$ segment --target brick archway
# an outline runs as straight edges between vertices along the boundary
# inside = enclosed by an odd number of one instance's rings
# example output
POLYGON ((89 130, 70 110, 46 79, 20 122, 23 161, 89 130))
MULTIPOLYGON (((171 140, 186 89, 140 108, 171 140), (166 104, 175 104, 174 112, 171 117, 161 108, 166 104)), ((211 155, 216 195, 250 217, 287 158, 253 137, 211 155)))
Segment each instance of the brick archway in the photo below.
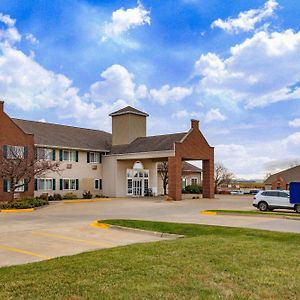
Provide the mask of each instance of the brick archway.
POLYGON ((210 146, 199 129, 199 120, 191 120, 191 129, 182 141, 175 143, 175 156, 168 158, 169 186, 169 195, 172 199, 177 200, 181 200, 182 186, 181 178, 182 166, 182 161, 187 160, 203 160, 203 198, 214 198, 214 148, 210 146))

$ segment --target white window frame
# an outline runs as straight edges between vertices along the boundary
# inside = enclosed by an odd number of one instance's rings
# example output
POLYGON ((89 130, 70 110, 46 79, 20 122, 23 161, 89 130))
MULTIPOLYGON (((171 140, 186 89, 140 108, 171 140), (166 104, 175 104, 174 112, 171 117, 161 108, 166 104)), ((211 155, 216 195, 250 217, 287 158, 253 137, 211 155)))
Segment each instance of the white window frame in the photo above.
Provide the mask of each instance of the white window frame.
POLYGON ((53 178, 38 178, 37 189, 40 191, 49 191, 53 190, 53 178), (42 189, 41 186, 41 181, 48 181, 50 180, 51 182, 51 188, 47 189, 49 188, 44 189, 46 188, 42 189))
POLYGON ((89 162, 92 163, 100 163, 100 153, 98 152, 89 152, 89 162), (93 156, 93 161, 92 158, 92 154, 93 156))
POLYGON ((76 162, 76 150, 62 150, 62 161, 75 162, 76 162), (68 159, 65 159, 65 153, 68 153, 68 159))
POLYGON ((94 190, 101 190, 100 187, 100 179, 94 179, 94 190), (98 188, 96 188, 96 182, 98 182, 98 188))
POLYGON ((61 190, 68 191, 72 191, 76 190, 76 178, 62 178, 63 182, 62 188, 64 188, 61 190), (68 186, 70 187, 67 189, 65 189, 65 184, 63 183, 67 180, 69 181, 68 186), (71 185, 71 181, 74 181, 74 189, 69 188, 72 186, 71 185))
POLYGON ((196 180, 196 184, 195 185, 198 185, 199 184, 198 179, 197 177, 192 177, 190 180, 190 184, 193 185, 195 184, 193 184, 193 180, 196 180))
MULTIPOLYGON (((25 190, 25 183, 24 179, 22 179, 18 182, 18 186, 19 184, 23 184, 22 186, 15 189, 15 193, 17 193, 24 192, 25 190)), ((11 183, 9 179, 7 182, 7 192, 10 192, 11 183)))
POLYGON ((52 160, 53 156, 53 149, 47 148, 37 148, 37 159, 40 160, 48 160, 46 161, 52 160), (44 152, 43 154, 40 152, 44 152))
POLYGON ((24 159, 25 155, 25 147, 23 146, 17 146, 7 145, 7 158, 10 159, 15 159, 17 158, 24 159), (14 151, 17 155, 17 156, 14 155, 14 151), (20 156, 17 154, 21 154, 20 156))

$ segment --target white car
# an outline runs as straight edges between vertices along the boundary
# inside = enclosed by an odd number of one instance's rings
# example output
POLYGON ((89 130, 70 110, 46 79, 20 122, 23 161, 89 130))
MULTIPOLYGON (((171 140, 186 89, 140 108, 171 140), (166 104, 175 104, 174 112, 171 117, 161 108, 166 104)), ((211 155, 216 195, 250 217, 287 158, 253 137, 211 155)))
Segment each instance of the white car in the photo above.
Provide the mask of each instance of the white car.
POLYGON ((294 204, 290 203, 289 195, 289 191, 267 190, 263 191, 261 191, 256 194, 254 198, 253 205, 253 206, 258 208, 261 211, 271 211, 275 209, 287 209, 294 210, 298 213, 300 213, 300 204, 294 204))
POLYGON ((232 195, 244 195, 244 192, 240 190, 234 190, 230 192, 232 195))

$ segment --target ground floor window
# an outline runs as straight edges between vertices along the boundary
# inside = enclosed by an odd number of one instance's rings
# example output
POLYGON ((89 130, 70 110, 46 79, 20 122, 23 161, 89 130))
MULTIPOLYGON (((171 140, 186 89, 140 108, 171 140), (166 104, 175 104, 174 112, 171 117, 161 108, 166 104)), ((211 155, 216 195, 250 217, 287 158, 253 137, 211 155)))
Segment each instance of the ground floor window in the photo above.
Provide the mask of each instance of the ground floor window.
POLYGON ((198 185, 198 178, 194 177, 192 178, 191 179, 191 185, 198 185))
POLYGON ((37 190, 42 190, 44 191, 56 189, 54 187, 54 185, 55 180, 54 179, 44 178, 40 178, 42 179, 37 179, 37 190))
POLYGON ((95 179, 94 184, 95 191, 96 190, 102 190, 102 179, 95 179))
MULTIPOLYGON (((17 185, 18 186, 15 190, 15 192, 24 192, 26 190, 26 186, 27 186, 24 180, 25 179, 23 179, 19 181, 17 185)), ((3 182, 3 191, 6 192, 10 192, 11 190, 11 184, 10 180, 6 179, 4 179, 3 182)))
POLYGON ((187 185, 187 178, 183 177, 182 180, 182 188, 184 189, 187 185))
POLYGON ((61 179, 60 182, 60 189, 63 190, 78 190, 79 188, 79 180, 77 179, 61 179))

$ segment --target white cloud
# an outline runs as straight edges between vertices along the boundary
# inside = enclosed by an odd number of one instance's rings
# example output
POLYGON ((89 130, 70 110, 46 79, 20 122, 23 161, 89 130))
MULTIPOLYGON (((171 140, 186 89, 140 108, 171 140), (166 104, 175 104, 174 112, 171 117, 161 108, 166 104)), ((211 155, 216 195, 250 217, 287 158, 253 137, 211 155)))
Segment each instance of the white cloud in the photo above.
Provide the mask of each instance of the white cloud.
POLYGON ((190 116, 190 114, 185 110, 181 110, 179 111, 178 111, 172 114, 172 117, 175 118, 186 118, 190 116))
POLYGON ((300 32, 295 32, 290 29, 283 32, 266 33, 262 31, 254 34, 254 36, 235 46, 230 49, 230 55, 227 59, 223 59, 214 53, 209 53, 201 56, 195 64, 195 74, 201 77, 198 89, 199 91, 209 95, 216 95, 222 98, 226 97, 238 101, 244 101, 247 107, 265 106, 269 104, 285 100, 300 99, 300 88, 296 86, 300 78, 300 36, 300 32))
POLYGON ((226 116, 225 115, 221 113, 219 109, 212 109, 208 111, 205 116, 204 121, 207 123, 209 123, 213 121, 222 121, 226 120, 226 116))
POLYGON ((180 87, 174 87, 172 88, 168 85, 164 85, 159 89, 151 89, 149 92, 151 99, 161 105, 164 105, 168 103, 181 101, 183 99, 188 96, 192 94, 193 90, 192 88, 180 87))
POLYGON ((93 100, 97 101, 110 103, 114 102, 118 100, 122 100, 129 104, 133 105, 137 103, 137 100, 147 97, 147 87, 144 85, 136 86, 134 79, 134 75, 128 71, 124 66, 116 64, 109 67, 101 73, 102 80, 98 81, 91 85, 90 90, 90 96, 93 100))
POLYGON ((1 13, 0 14, 0 22, 1 22, 5 24, 9 27, 13 27, 14 26, 16 21, 14 20, 16 19, 12 19, 9 15, 5 15, 1 13))
POLYGON ((150 11, 146 10, 142 4, 139 1, 137 7, 127 9, 121 8, 117 10, 112 13, 112 19, 110 23, 105 24, 104 29, 104 34, 102 37, 102 41, 106 41, 107 39, 111 39, 115 40, 123 34, 133 28, 140 26, 146 25, 146 24, 150 25, 151 20, 150 15, 150 11))
POLYGON ((31 33, 27 33, 29 34, 26 34, 25 39, 27 40, 34 45, 39 43, 38 39, 31 33))
POLYGON ((285 138, 282 142, 286 147, 291 148, 295 146, 300 146, 300 132, 296 132, 292 134, 285 138))
POLYGON ((289 126, 292 127, 296 128, 300 127, 300 118, 297 118, 291 121, 289 121, 289 126))
POLYGON ((16 21, 13 19, 8 15, 3 15, 1 12, 0 14, 0 23, 2 23, 4 24, 4 28, 1 28, 0 26, 0 42, 1 44, 12 45, 20 41, 22 37, 21 36, 17 29, 14 27, 16 21))
POLYGON ((259 23, 265 19, 274 15, 274 12, 278 6, 278 2, 275 0, 268 0, 262 8, 257 9, 253 9, 243 12, 239 13, 238 18, 229 18, 225 20, 219 19, 215 20, 211 25, 212 28, 218 27, 229 33, 238 33, 242 31, 246 31, 246 32, 254 30, 257 23, 259 23))

